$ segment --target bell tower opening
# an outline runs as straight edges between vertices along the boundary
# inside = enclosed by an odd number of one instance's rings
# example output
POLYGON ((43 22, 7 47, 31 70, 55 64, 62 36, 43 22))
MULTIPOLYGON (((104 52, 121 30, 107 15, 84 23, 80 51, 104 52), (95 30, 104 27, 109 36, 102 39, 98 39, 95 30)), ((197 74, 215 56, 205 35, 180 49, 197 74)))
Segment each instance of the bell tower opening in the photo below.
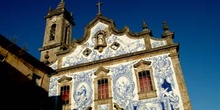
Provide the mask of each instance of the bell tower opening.
POLYGON ((48 40, 53 41, 55 38, 55 34, 56 28, 56 24, 53 24, 51 27, 50 35, 50 39, 48 40))

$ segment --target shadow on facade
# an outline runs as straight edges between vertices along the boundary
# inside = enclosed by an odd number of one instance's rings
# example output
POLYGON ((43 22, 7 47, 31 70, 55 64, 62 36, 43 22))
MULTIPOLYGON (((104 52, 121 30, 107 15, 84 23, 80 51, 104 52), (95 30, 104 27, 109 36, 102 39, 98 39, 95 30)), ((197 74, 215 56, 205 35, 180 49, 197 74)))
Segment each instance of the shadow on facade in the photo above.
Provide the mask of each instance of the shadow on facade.
POLYGON ((61 110, 61 102, 59 97, 48 97, 48 92, 42 88, 36 85, 35 81, 29 79, 18 71, 18 70, 14 68, 5 62, 0 62, 0 82, 1 90, 0 94, 1 100, 0 106, 1 104, 1 108, 5 108, 8 110, 61 110))

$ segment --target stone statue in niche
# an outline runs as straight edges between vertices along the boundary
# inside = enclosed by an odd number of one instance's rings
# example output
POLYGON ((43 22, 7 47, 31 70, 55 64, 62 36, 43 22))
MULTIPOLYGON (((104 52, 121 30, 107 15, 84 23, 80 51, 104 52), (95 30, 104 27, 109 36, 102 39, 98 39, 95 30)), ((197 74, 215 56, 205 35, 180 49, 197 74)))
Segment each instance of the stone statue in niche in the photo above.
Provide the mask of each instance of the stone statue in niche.
POLYGON ((95 49, 98 49, 99 52, 102 52, 105 47, 107 46, 106 41, 106 33, 102 30, 101 30, 96 33, 94 39, 95 37, 95 41, 96 45, 95 43, 95 49))
POLYGON ((103 38, 103 34, 98 34, 98 45, 103 45, 104 44, 103 40, 104 42, 103 38))

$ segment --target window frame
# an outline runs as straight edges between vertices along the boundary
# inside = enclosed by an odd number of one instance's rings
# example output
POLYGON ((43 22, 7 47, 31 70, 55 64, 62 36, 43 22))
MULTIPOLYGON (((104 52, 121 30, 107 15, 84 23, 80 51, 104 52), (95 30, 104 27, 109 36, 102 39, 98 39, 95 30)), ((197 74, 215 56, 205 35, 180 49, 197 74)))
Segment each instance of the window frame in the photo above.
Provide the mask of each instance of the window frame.
POLYGON ((98 110, 98 105, 107 104, 109 104, 110 108, 110 110, 114 109, 113 108, 112 95, 112 80, 110 76, 111 75, 107 75, 109 72, 109 70, 104 68, 105 67, 99 67, 95 73, 93 74, 97 77, 94 78, 94 83, 93 81, 94 85, 94 109, 97 110, 98 110), (108 94, 109 94, 107 98, 99 99, 98 94, 99 96, 98 89, 98 81, 101 80, 102 80, 105 79, 108 81, 108 94))
POLYGON ((65 86, 69 87, 69 92, 68 103, 62 103, 62 109, 70 108, 71 106, 71 99, 72 93, 71 95, 72 91, 72 78, 70 77, 64 76, 58 80, 58 96, 60 96, 61 101, 62 99, 61 92, 61 88, 65 86))
POLYGON ((152 64, 151 66, 151 61, 140 60, 138 63, 134 64, 134 69, 136 78, 138 91, 138 95, 140 100, 142 99, 146 99, 150 98, 157 97, 157 96, 154 80, 153 73, 152 64), (144 71, 149 71, 150 75, 148 76, 150 76, 152 89, 151 91, 146 91, 142 92, 140 86, 140 82, 139 73, 144 71))

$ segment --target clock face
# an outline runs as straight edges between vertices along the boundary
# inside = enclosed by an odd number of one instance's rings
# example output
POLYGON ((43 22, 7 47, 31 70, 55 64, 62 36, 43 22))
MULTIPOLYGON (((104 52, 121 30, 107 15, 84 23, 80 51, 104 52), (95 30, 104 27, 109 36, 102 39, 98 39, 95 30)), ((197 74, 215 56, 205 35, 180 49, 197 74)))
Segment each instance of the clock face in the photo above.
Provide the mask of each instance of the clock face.
POLYGON ((53 17, 52 22, 56 22, 57 18, 58 17, 53 17))

